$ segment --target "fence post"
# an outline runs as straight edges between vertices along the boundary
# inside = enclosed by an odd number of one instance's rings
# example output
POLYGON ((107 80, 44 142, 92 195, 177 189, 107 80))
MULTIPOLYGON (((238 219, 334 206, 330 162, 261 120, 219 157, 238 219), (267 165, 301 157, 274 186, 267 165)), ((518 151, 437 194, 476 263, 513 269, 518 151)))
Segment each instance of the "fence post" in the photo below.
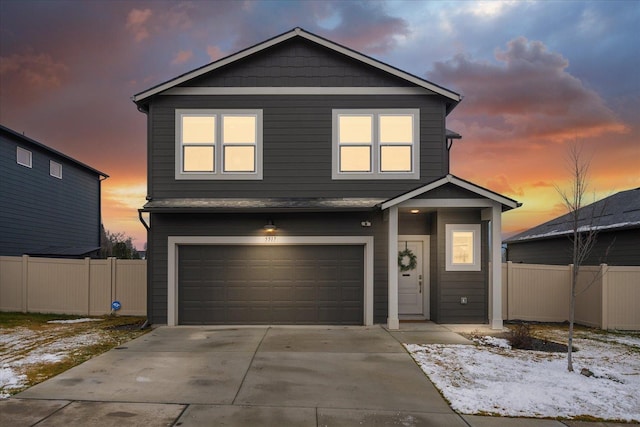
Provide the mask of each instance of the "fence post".
POLYGON ((117 264, 117 258, 113 257, 109 257, 110 265, 111 290, 111 297, 109 303, 109 309, 111 309, 111 303, 117 299, 117 284, 116 280, 117 264))
POLYGON ((86 315, 88 316, 90 315, 91 303, 91 285, 90 287, 91 279, 91 270, 90 260, 89 256, 84 258, 85 270, 85 281, 87 288, 87 300, 86 315))
POLYGON ((507 292, 507 320, 512 320, 513 294, 513 270, 512 261, 507 261, 507 276, 506 280, 507 292))
POLYGON ((608 265, 605 263, 600 264, 601 296, 601 329, 608 330, 609 326, 608 323, 609 317, 608 308, 608 279, 607 275, 608 269, 608 265))
POLYGON ((28 313, 28 281, 29 259, 29 255, 22 255, 22 280, 21 284, 22 298, 21 308, 23 313, 28 313))

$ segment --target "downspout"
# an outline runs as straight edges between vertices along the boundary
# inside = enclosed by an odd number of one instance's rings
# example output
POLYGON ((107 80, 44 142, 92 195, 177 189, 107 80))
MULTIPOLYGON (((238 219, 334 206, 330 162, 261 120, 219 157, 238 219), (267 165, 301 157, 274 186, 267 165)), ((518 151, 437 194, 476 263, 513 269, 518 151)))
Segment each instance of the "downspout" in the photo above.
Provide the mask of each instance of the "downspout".
MULTIPOLYGON (((150 226, 144 219, 142 215, 144 211, 143 209, 138 209, 138 217, 140 221, 146 230, 147 232, 147 245, 146 258, 148 264, 149 254, 149 236, 150 226)), ((151 323, 149 322, 148 315, 143 324, 142 326, 141 324, 140 330, 143 330, 149 327, 150 327, 151 323)), ((148 274, 148 269, 147 271, 147 276, 148 274)), ((146 279, 149 280, 149 278, 146 279)))
POLYGON ((150 230, 150 226, 144 219, 142 215, 142 213, 145 211, 142 209, 138 209, 138 214, 139 220, 142 224, 148 233, 150 230))

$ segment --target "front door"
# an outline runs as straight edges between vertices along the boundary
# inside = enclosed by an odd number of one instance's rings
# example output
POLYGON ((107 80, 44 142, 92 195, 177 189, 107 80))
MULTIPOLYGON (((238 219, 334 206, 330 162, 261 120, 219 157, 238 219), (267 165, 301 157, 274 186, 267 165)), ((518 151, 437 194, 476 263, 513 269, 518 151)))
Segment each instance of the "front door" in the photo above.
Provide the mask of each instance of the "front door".
POLYGON ((398 244, 399 263, 398 268, 399 279, 398 280, 398 313, 404 315, 423 315, 424 292, 429 290, 423 289, 425 282, 423 268, 423 241, 410 241, 400 240, 398 244))

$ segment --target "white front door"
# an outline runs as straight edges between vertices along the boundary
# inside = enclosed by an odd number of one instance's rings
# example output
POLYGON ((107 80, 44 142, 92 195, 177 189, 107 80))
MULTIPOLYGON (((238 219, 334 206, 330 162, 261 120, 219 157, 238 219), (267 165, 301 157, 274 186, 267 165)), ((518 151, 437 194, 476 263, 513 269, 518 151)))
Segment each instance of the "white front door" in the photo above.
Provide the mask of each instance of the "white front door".
POLYGON ((398 313, 406 315, 423 315, 424 290, 423 253, 423 241, 398 241, 398 248, 399 258, 402 254, 402 258, 399 261, 398 272, 399 276, 398 281, 398 313))

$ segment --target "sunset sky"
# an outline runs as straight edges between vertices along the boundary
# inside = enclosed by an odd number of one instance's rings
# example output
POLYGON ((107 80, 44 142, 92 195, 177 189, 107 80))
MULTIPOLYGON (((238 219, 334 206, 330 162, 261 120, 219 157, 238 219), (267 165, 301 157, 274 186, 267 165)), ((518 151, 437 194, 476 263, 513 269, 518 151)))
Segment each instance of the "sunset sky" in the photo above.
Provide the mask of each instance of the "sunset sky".
POLYGON ((111 175, 103 184, 103 222, 109 231, 130 234, 140 250, 146 241, 146 233, 136 216, 146 193, 146 116, 136 110, 130 96, 181 74, 298 26, 462 94, 465 98, 448 117, 447 127, 463 135, 452 148, 452 174, 521 201, 524 206, 503 216, 503 235, 510 235, 565 213, 553 185, 568 186, 565 156, 569 143, 580 142, 591 161, 591 196, 599 198, 640 185, 640 1, 508 1, 500 2, 390 1, 386 2, 332 1, 204 1, 182 2, 150 1, 0 1, 0 123, 111 175))

